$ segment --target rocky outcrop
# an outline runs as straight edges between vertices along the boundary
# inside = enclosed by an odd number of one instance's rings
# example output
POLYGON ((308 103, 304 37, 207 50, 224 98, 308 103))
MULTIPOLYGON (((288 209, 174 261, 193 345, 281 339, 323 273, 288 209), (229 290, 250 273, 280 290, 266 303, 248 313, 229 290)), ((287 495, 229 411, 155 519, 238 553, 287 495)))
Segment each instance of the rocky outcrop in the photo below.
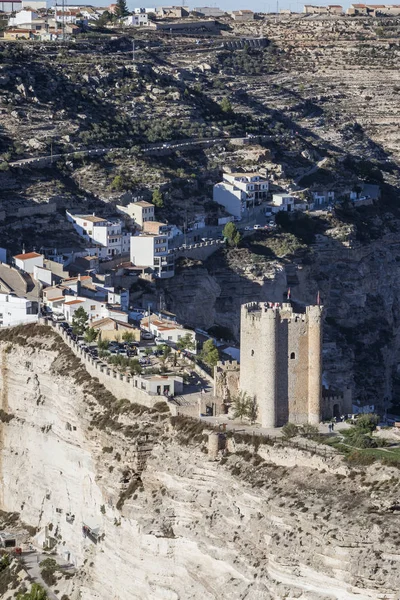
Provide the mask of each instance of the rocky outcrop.
POLYGON ((79 361, 68 354, 68 350, 48 329, 27 327, 12 335, 1 332, 1 354, 0 396, 2 404, 0 459, 1 494, 0 509, 19 512, 23 520, 40 531, 35 539, 42 541, 46 530, 59 553, 69 556, 78 569, 67 593, 71 600, 102 600, 108 597, 120 600, 237 599, 263 600, 295 597, 304 600, 396 599, 400 587, 397 540, 398 518, 396 511, 399 486, 398 472, 381 466, 352 474, 339 458, 308 457, 307 453, 290 448, 254 447, 238 443, 231 447, 235 453, 210 462, 201 424, 182 421, 171 424, 165 414, 117 402, 81 369, 79 361), (99 526, 98 538, 82 535, 82 524, 99 526))

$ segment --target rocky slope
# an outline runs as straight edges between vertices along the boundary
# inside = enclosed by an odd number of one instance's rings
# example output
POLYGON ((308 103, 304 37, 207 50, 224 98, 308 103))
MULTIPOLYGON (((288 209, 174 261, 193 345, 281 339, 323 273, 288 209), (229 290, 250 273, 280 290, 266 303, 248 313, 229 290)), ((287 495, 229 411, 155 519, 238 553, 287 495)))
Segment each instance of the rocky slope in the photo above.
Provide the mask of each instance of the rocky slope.
POLYGON ((89 378, 61 342, 45 329, 28 327, 1 334, 1 363, 0 392, 2 411, 0 458, 1 493, 0 509, 19 512, 24 521, 38 529, 37 540, 43 540, 45 527, 62 555, 68 552, 78 571, 67 590, 70 600, 101 600, 107 597, 122 600, 245 598, 250 600, 294 598, 313 600, 399 599, 397 498, 399 487, 398 471, 382 467, 350 472, 338 456, 318 457, 295 449, 265 446, 230 445, 233 454, 211 462, 202 425, 178 421, 172 426, 164 412, 148 411, 116 402, 93 380, 89 378), (82 525, 91 518, 101 528, 97 544, 82 535, 82 525))

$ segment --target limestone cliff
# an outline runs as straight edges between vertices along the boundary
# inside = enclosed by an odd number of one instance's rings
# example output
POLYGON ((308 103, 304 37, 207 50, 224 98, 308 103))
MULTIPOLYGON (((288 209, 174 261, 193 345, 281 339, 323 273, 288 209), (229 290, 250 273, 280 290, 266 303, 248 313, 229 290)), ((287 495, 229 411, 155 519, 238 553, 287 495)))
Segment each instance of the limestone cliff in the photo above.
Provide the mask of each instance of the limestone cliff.
POLYGON ((19 512, 24 521, 39 530, 37 540, 43 540, 45 527, 59 553, 68 554, 78 568, 69 596, 73 600, 177 600, 222 598, 256 600, 295 598, 306 600, 354 600, 362 598, 398 600, 400 586, 398 542, 398 471, 381 467, 350 473, 339 457, 314 457, 301 451, 270 446, 232 445, 233 454, 211 462, 202 425, 178 420, 173 424, 160 406, 158 411, 118 402, 82 369, 81 365, 52 330, 29 327, 0 333, 1 361, 0 394, 2 405, 0 463, 1 490, 0 509, 19 512), (97 542, 81 533, 84 522, 100 527, 97 542))

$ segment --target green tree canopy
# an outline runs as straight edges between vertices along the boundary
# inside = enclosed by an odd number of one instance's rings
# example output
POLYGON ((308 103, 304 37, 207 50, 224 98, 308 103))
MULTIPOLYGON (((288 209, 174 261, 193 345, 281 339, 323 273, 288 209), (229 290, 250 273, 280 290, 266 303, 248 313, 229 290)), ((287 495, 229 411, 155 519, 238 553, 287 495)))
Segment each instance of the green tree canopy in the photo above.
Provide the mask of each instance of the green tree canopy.
POLYGON ((228 241, 229 245, 237 247, 239 244, 241 240, 241 236, 237 229, 236 225, 232 222, 228 222, 225 226, 223 230, 223 235, 228 241))
POLYGON ((193 351, 196 349, 196 345, 191 334, 187 333, 182 338, 178 340, 177 345, 178 349, 183 350, 193 351))
POLYGON ((130 331, 125 331, 122 335, 122 340, 128 343, 130 343, 134 341, 134 334, 130 331))
POLYGON ((125 17, 130 14, 129 13, 129 9, 128 11, 126 0, 117 0, 115 9, 114 13, 117 18, 121 18, 125 17))
POLYGON ((232 106, 228 98, 226 97, 224 97, 221 102, 220 105, 221 110, 225 113, 229 113, 232 112, 232 106))
POLYGON ((154 205, 158 208, 162 208, 164 204, 163 201, 163 199, 161 191, 158 189, 157 189, 153 191, 152 197, 152 201, 154 205))
POLYGON ((74 312, 72 319, 72 327, 74 335, 83 335, 87 328, 88 319, 88 315, 82 306, 74 312))
POLYGON ((91 343, 95 341, 97 339, 99 332, 93 328, 89 327, 85 332, 84 335, 84 339, 87 343, 91 343))
POLYGON ((219 352, 217 348, 216 348, 212 339, 209 339, 204 342, 201 357, 204 362, 211 367, 215 367, 219 359, 219 352))

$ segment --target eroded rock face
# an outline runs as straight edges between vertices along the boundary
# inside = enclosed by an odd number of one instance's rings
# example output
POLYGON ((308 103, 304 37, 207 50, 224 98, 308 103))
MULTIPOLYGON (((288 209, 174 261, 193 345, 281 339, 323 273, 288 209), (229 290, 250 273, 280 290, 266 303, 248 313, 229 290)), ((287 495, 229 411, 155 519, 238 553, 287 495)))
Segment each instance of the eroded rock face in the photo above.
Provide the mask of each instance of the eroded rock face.
POLYGON ((201 435, 173 428, 163 413, 110 412, 110 394, 103 396, 95 381, 85 377, 77 362, 72 363, 64 345, 57 339, 28 338, 23 346, 21 335, 17 345, 1 341, 0 397, 2 404, 0 459, 1 492, 0 509, 19 512, 26 523, 39 528, 38 540, 43 539, 44 528, 52 524, 51 533, 61 554, 67 551, 79 570, 67 593, 72 600, 102 600, 109 597, 120 600, 236 599, 241 598, 256 600, 295 598, 309 600, 397 599, 400 582, 397 541, 399 518, 393 510, 399 491, 398 471, 371 466, 365 474, 353 472, 352 477, 340 458, 324 458, 289 448, 261 447, 255 456, 251 447, 238 445, 235 453, 219 461, 210 461, 201 435), (82 535, 82 524, 89 520, 98 524, 100 537, 97 544, 82 535), (67 513, 75 518, 68 522, 67 513))

